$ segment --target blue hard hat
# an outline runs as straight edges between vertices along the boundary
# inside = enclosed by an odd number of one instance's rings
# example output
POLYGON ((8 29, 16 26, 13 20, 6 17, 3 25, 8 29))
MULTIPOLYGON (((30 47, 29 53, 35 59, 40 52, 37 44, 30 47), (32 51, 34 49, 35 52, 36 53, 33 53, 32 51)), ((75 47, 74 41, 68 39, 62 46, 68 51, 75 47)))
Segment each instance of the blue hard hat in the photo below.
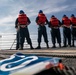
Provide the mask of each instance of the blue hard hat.
POLYGON ((64 17, 66 17, 65 13, 63 16, 64 17))
POLYGON ((39 13, 43 13, 43 11, 41 10, 39 10, 39 13))
POLYGON ((74 14, 72 14, 71 17, 74 17, 74 14))
POLYGON ((53 14, 51 17, 55 17, 53 14))
POLYGON ((19 14, 24 14, 24 11, 22 10, 20 10, 19 14))

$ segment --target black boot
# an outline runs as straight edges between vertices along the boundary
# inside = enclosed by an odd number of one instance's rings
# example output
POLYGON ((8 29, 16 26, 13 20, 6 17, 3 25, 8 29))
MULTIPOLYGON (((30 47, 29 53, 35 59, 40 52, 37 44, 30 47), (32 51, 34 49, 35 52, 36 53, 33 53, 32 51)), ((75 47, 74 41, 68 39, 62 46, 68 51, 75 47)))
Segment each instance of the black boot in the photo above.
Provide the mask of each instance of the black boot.
POLYGON ((63 45, 63 47, 68 47, 65 45, 63 45))
POLYGON ((74 41, 73 40, 72 47, 75 47, 74 41))
POLYGON ((30 49, 34 49, 31 43, 30 45, 30 49))
POLYGON ((73 35, 72 42, 72 47, 75 47, 74 41, 74 37, 73 35))
POLYGON ((63 47, 67 47, 66 43, 65 45, 64 43, 63 47))
POLYGON ((48 49, 49 47, 48 43, 47 42, 46 45, 48 49))
POLYGON ((16 50, 20 49, 19 48, 19 43, 17 43, 16 46, 16 50))
POLYGON ((38 43, 38 46, 34 49, 41 49, 40 43, 38 43))
POLYGON ((68 47, 73 47, 70 45, 68 45, 68 47))
POLYGON ((41 46, 38 46, 34 49, 41 49, 41 46))
POLYGON ((59 43, 59 47, 61 48, 61 43, 59 43))
POLYGON ((72 46, 73 47, 75 47, 74 43, 72 46))
POLYGON ((53 44, 52 48, 56 48, 56 46, 57 45, 53 44))
POLYGON ((20 45, 19 46, 19 50, 23 50, 23 44, 22 44, 20 45))
POLYGON ((16 50, 20 49, 18 48, 20 47, 16 46, 16 50))
POLYGON ((32 45, 30 48, 30 49, 34 49, 32 45))
POLYGON ((19 50, 23 50, 23 47, 19 47, 19 50))

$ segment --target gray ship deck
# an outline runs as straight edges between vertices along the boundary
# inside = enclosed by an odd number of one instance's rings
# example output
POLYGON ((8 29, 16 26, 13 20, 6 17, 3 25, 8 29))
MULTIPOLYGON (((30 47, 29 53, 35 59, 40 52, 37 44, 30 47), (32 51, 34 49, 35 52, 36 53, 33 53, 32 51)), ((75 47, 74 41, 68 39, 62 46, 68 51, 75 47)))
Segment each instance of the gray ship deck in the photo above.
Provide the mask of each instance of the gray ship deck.
POLYGON ((20 52, 24 54, 34 54, 40 56, 55 56, 59 57, 57 56, 62 57, 60 56, 69 57, 76 57, 76 47, 68 47, 64 48, 51 48, 47 49, 47 48, 38 49, 34 49, 32 50, 28 48, 23 50, 12 50, 14 49, 8 50, 0 50, 0 57, 7 58, 8 55, 11 55, 15 53, 20 52))

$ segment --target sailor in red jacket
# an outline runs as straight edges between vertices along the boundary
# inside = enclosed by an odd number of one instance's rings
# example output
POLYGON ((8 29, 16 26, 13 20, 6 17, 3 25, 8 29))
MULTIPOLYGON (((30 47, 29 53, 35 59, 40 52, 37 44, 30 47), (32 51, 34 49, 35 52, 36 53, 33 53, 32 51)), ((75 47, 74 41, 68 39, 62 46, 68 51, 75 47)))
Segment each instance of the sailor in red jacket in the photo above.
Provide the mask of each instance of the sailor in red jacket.
POLYGON ((17 40, 16 51, 18 49, 23 50, 24 43, 25 39, 25 37, 27 41, 30 46, 31 49, 33 49, 32 44, 29 33, 28 29, 28 25, 31 23, 30 20, 24 12, 23 10, 20 10, 18 18, 17 18, 15 23, 15 27, 17 30, 17 40))
POLYGON ((60 28, 59 30, 61 23, 53 14, 52 17, 50 19, 49 26, 51 29, 51 34, 53 46, 52 48, 56 48, 55 42, 56 44, 56 38, 59 45, 60 48, 61 46, 61 39, 60 28))
POLYGON ((40 43, 41 45, 41 39, 42 35, 43 35, 45 43, 46 43, 47 48, 49 48, 48 41, 48 39, 46 29, 45 25, 48 24, 48 21, 45 15, 42 10, 40 10, 38 15, 36 19, 36 22, 39 27, 38 30, 38 47, 35 49, 41 49, 40 43))
POLYGON ((75 47, 74 40, 75 42, 76 34, 76 18, 73 13, 70 18, 72 26, 72 47, 75 47))
POLYGON ((64 46, 62 47, 67 47, 68 46, 71 47, 71 28, 70 30, 71 23, 70 19, 65 15, 64 14, 62 20, 63 32, 63 42, 64 46), (67 46, 67 41, 68 41, 68 45, 67 46))

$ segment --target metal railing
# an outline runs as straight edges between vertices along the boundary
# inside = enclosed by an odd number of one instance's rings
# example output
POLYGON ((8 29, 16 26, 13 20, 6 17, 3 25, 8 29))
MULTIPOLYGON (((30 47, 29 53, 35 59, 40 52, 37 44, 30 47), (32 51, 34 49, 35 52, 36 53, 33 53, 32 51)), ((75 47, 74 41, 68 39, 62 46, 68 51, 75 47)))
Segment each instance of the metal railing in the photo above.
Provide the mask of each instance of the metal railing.
MULTIPOLYGON (((0 34, 0 48, 1 50, 4 49, 2 50, 7 49, 15 49, 16 47, 16 34, 12 33, 14 34, 9 33, 11 34, 7 33, 9 34, 5 33, 7 34, 3 33, 5 34, 0 34)), ((38 43, 37 41, 38 35, 37 34, 35 35, 36 34, 32 35, 34 34, 30 35, 32 42, 34 48, 37 47, 38 43)), ((30 47, 27 43, 26 39, 25 38, 24 48, 30 48, 30 47)), ((43 37, 42 38, 41 47, 46 47, 46 43, 45 45, 43 37)), ((48 35, 49 45, 51 45, 51 38, 49 33, 48 35)))

